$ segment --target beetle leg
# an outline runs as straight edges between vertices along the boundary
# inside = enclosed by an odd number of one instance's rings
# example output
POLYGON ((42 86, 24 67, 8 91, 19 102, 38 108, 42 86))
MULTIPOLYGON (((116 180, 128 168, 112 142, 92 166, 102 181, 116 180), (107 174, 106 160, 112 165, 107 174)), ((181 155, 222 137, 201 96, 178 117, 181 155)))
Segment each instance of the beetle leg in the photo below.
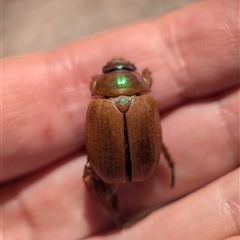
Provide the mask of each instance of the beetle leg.
POLYGON ((92 81, 90 83, 90 89, 92 89, 94 84, 95 84, 95 83, 101 76, 100 75, 96 75, 92 77, 92 81))
POLYGON ((121 225, 118 219, 118 201, 117 196, 115 193, 118 185, 116 184, 109 184, 101 180, 94 171, 89 162, 86 163, 83 177, 85 184, 88 189, 89 192, 93 199, 100 207, 102 209, 110 215, 115 221, 118 226, 122 226, 121 225))
POLYGON ((174 167, 174 163, 169 153, 167 148, 162 141, 162 150, 166 160, 169 166, 171 173, 171 187, 173 187, 175 183, 175 174, 174 167))
POLYGON ((150 86, 152 85, 152 81, 151 72, 147 69, 145 69, 142 73, 143 77, 145 82, 150 86))

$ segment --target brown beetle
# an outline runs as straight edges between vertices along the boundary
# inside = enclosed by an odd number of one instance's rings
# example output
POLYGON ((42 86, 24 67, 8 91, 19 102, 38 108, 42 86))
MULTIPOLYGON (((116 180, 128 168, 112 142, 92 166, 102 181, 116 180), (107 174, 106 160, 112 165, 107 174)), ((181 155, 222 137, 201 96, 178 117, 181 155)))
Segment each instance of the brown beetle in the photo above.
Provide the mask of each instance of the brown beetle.
POLYGON ((160 120, 157 106, 153 98, 149 93, 152 82, 151 74, 148 70, 144 70, 141 77, 140 73, 135 72, 136 68, 133 64, 120 58, 110 61, 103 69, 103 75, 94 77, 91 86, 92 95, 99 96, 91 101, 88 109, 86 123, 86 146, 88 154, 88 161, 85 167, 84 178, 85 183, 94 200, 102 206, 115 220, 118 224, 117 211, 117 198, 115 192, 118 184, 129 182, 143 181, 151 175, 157 164, 162 150, 171 170, 171 186, 174 186, 174 164, 167 150, 162 141, 160 120))

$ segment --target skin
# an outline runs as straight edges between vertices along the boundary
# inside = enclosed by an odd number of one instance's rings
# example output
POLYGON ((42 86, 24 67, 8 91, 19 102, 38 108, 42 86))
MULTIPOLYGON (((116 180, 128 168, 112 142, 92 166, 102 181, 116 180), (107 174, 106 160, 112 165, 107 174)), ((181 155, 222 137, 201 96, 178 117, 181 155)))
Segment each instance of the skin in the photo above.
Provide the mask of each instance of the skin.
POLYGON ((111 239, 117 240, 124 239, 220 239, 237 240, 240 234, 239 217, 239 93, 239 36, 238 9, 239 1, 218 0, 198 3, 185 7, 160 18, 132 25, 78 42, 47 52, 9 58, 2 61, 2 107, 2 185, 1 212, 2 218, 1 235, 4 240, 25 239, 86 239, 90 240, 111 239), (165 161, 161 158, 156 170, 146 182, 130 184, 119 187, 120 211, 123 219, 155 206, 165 205, 135 223, 116 228, 111 218, 100 211, 89 195, 82 179, 83 170, 87 159, 84 147, 85 119, 87 108, 91 98, 89 87, 92 75, 99 74, 103 65, 112 58, 119 56, 133 62, 140 71, 146 68, 151 70, 153 78, 152 93, 157 102, 162 117, 163 138, 176 164, 176 187, 170 188, 169 170, 165 161))

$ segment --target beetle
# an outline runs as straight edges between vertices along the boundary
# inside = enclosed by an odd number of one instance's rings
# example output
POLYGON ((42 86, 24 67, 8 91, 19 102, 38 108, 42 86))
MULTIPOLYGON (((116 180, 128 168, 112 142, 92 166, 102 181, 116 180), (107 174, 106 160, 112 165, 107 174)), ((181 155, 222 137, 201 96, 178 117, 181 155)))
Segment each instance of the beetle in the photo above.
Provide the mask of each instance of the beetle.
POLYGON ((85 166, 83 178, 86 185, 93 199, 114 218, 119 225, 118 214, 117 197, 115 193, 118 185, 128 182, 133 182, 142 181, 148 178, 156 168, 161 152, 163 152, 171 171, 171 186, 174 187, 174 164, 166 147, 163 143, 161 130, 160 119, 156 102, 150 93, 150 89, 152 84, 152 78, 149 70, 144 70, 141 75, 136 72, 136 67, 131 63, 121 58, 110 60, 103 68, 103 74, 99 76, 94 77, 91 83, 90 88, 93 98, 89 105, 86 121, 86 147, 88 155, 88 160, 85 166))

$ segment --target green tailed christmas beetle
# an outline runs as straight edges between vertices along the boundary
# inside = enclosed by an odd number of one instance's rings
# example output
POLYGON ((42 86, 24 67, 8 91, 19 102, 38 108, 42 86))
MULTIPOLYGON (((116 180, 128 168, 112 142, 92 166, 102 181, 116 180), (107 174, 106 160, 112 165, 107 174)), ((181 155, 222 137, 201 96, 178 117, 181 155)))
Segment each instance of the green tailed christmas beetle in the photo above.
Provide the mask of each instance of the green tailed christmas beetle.
POLYGON ((160 120, 157 106, 153 98, 149 93, 152 82, 151 73, 147 70, 143 71, 142 76, 136 72, 135 66, 129 62, 119 58, 109 62, 103 68, 103 75, 94 77, 91 86, 92 95, 96 97, 91 101, 87 112, 86 127, 86 145, 88 156, 88 161, 86 165, 83 178, 86 185, 93 199, 101 206, 118 222, 117 215, 117 197, 115 193, 118 184, 129 182, 143 181, 151 175, 158 162, 161 152, 163 152, 171 171, 171 186, 174 186, 174 164, 162 140, 160 120))

